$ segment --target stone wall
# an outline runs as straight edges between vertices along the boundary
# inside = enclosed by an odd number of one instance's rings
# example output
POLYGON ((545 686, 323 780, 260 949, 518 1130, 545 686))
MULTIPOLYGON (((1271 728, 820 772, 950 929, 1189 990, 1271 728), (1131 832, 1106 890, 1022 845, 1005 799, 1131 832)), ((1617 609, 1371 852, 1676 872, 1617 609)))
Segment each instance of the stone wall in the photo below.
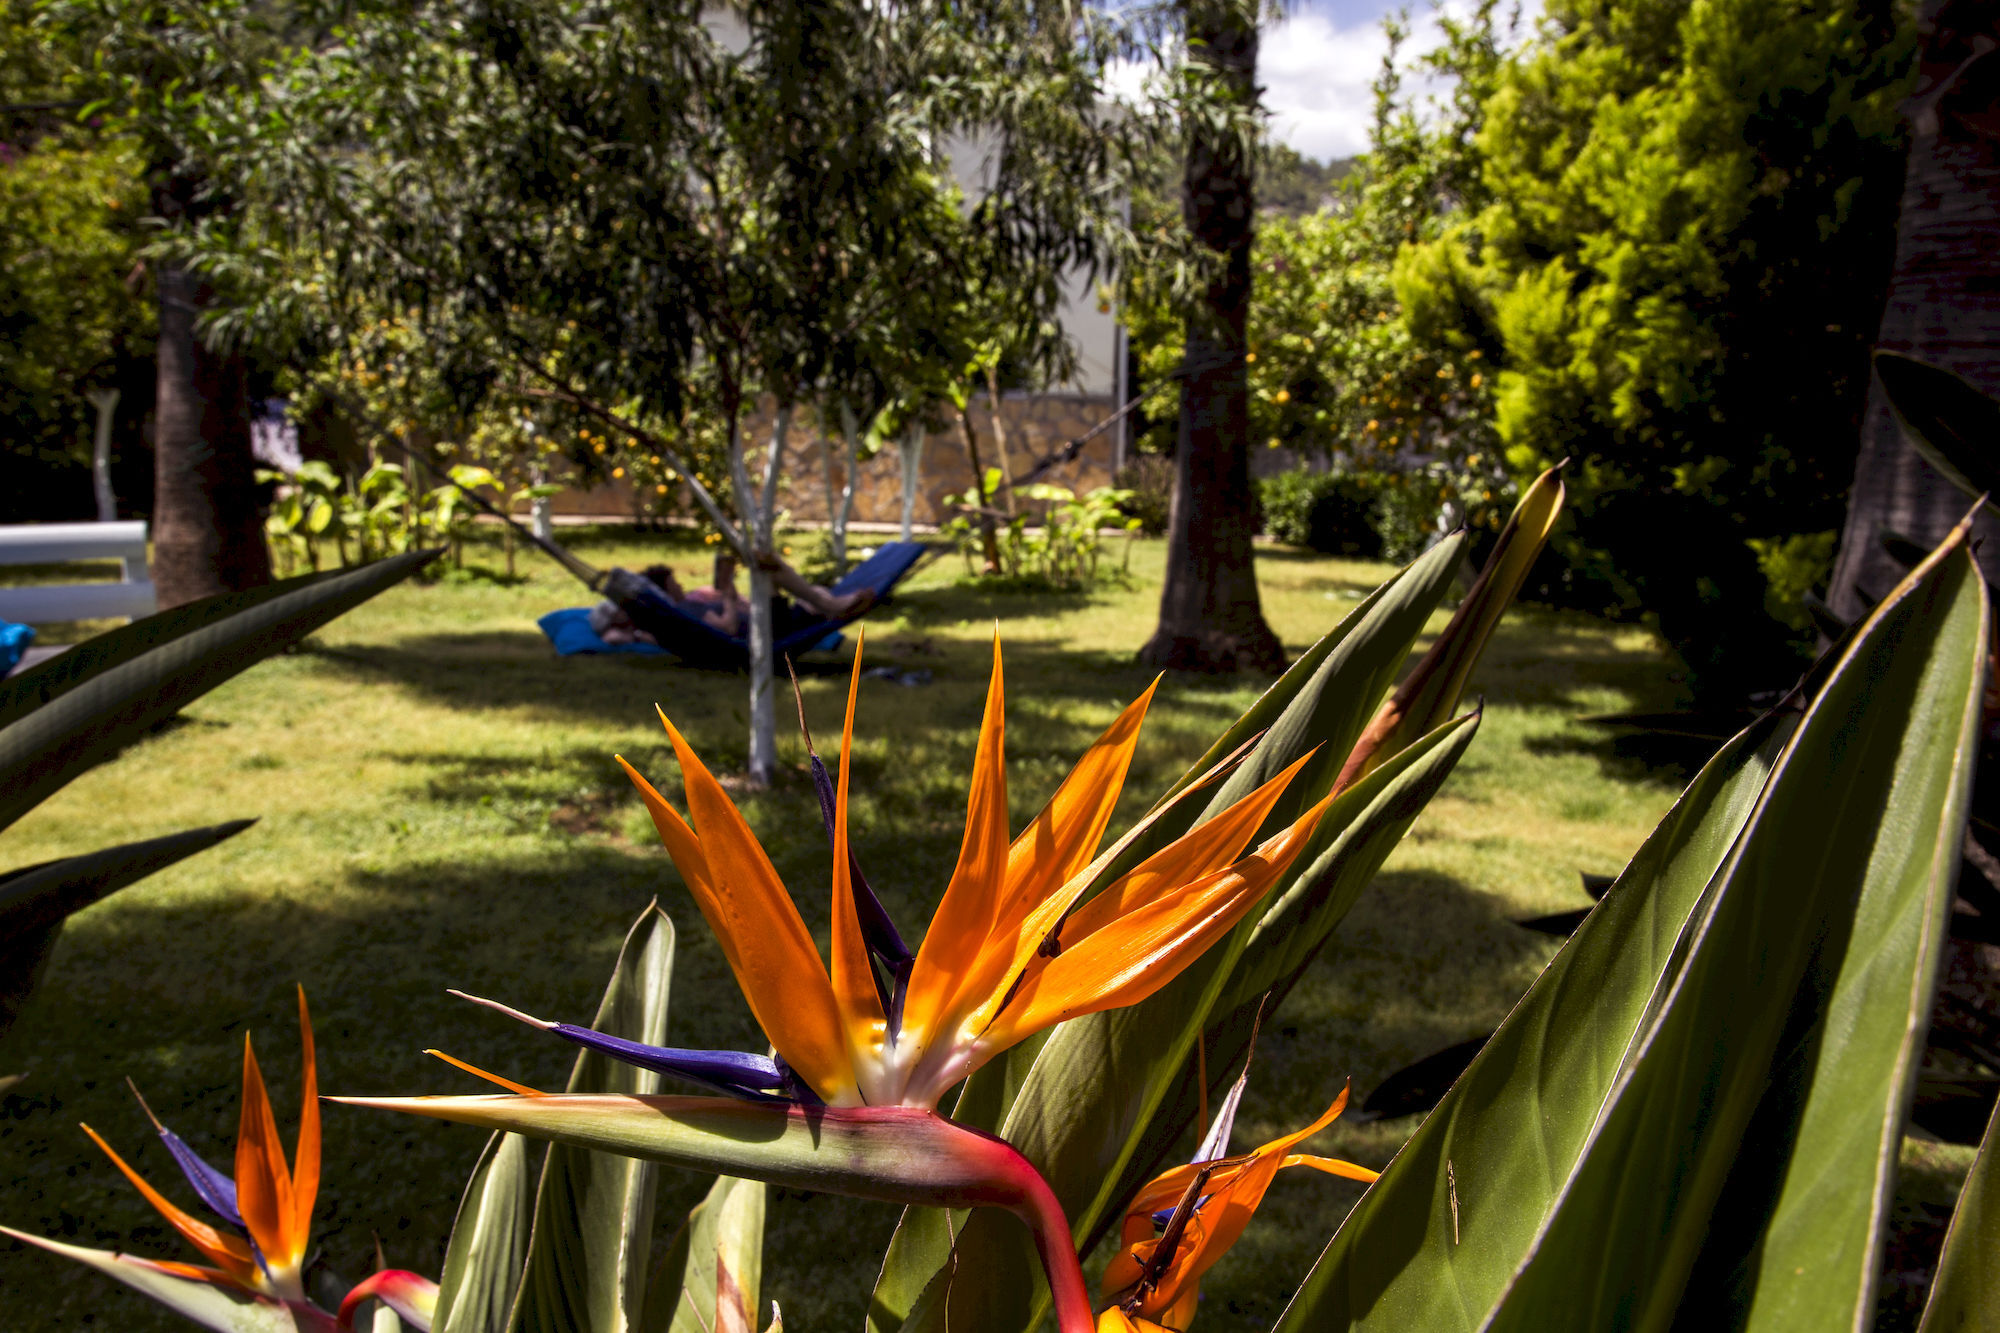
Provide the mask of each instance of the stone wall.
MULTIPOLYGON (((1007 436, 1008 474, 1017 476, 1103 421, 1115 408, 1109 397, 1019 394, 1004 396, 1001 409, 1007 436)), ((972 486, 973 475, 956 422, 948 430, 928 435, 923 447, 914 517, 918 524, 936 524, 949 518, 944 501, 972 486)), ((828 518, 823 466, 818 439, 810 429, 796 426, 788 434, 781 476, 779 505, 796 521, 819 523, 828 518)), ((863 522, 897 523, 901 517, 901 453, 893 444, 860 465, 851 518, 863 522)), ((1053 469, 1040 480, 1082 493, 1113 483, 1116 426, 1089 441, 1076 459, 1053 469)), ((556 515, 628 518, 633 513, 630 492, 622 482, 607 486, 561 492, 552 503, 556 515)), ((990 407, 976 404, 970 412, 983 465, 1002 466, 990 407)), ((745 423, 744 439, 750 444, 754 475, 772 426, 768 413, 745 423)), ((835 487, 843 481, 843 467, 835 466, 835 487)))

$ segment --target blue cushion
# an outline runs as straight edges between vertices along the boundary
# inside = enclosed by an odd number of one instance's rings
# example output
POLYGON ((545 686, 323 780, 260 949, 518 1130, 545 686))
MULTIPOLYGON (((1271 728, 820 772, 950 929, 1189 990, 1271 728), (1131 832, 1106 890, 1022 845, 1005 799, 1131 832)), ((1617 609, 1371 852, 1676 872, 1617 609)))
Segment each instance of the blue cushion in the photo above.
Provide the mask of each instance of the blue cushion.
POLYGON ((36 635, 36 631, 28 625, 0 620, 0 676, 4 676, 16 666, 36 635))
POLYGON ((560 655, 628 653, 646 655, 662 655, 667 651, 653 644, 638 642, 618 644, 606 643, 590 626, 590 608, 567 608, 551 612, 540 618, 537 624, 560 655))

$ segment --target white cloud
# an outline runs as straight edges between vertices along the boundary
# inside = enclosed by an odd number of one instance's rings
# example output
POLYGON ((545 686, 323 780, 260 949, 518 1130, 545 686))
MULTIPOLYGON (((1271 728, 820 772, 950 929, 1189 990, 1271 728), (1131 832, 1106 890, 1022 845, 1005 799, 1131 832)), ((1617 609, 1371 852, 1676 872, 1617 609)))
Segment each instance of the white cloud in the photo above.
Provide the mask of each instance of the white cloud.
MULTIPOLYGON (((1286 19, 1266 25, 1260 45, 1258 74, 1275 137, 1308 156, 1325 162, 1366 151, 1373 118, 1373 84, 1388 46, 1380 16, 1393 6, 1381 0, 1339 0, 1314 6, 1301 5, 1286 19)), ((1428 8, 1412 14, 1401 58, 1404 62, 1439 45, 1441 35, 1428 8)), ((1111 86, 1121 96, 1137 100, 1153 67, 1150 62, 1127 62, 1112 71, 1111 86)), ((1536 0, 1524 0, 1521 32, 1528 32, 1540 7, 1536 0)), ((1425 82, 1406 73, 1405 92, 1425 93, 1425 82)), ((1470 11, 1468 0, 1446 0, 1454 12, 1470 11)))
POLYGON ((1267 27, 1260 42, 1258 74, 1275 137, 1309 157, 1325 161, 1366 151, 1373 113, 1372 85, 1388 43, 1377 19, 1341 25, 1328 15, 1307 10, 1267 27))

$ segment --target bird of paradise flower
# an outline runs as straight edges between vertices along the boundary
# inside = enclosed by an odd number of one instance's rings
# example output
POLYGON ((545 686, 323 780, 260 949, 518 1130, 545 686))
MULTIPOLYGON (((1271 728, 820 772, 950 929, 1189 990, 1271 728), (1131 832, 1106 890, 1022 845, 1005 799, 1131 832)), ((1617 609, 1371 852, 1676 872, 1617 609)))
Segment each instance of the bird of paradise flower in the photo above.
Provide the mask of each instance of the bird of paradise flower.
POLYGON ((1368 1184, 1380 1173, 1339 1159, 1292 1152, 1295 1147, 1333 1123, 1344 1111, 1349 1095, 1345 1087, 1326 1112, 1307 1126, 1236 1157, 1226 1153, 1248 1074, 1248 1065, 1231 1089, 1192 1161, 1160 1175, 1141 1188, 1129 1204, 1121 1228, 1121 1247, 1109 1264, 1099 1287, 1105 1306, 1098 1318, 1098 1333, 1184 1333, 1195 1315, 1201 1278, 1239 1239, 1280 1170, 1301 1166, 1368 1184))
POLYGON ((200 1203, 221 1225, 206 1222, 179 1207, 148 1182, 88 1124, 81 1127, 161 1215, 212 1267, 73 1246, 0 1226, 0 1232, 103 1272, 201 1324, 230 1333, 250 1328, 325 1330, 347 1327, 354 1308, 368 1295, 384 1301, 418 1329, 428 1331, 437 1288, 426 1279, 401 1270, 383 1270, 364 1282, 336 1316, 311 1303, 305 1290, 304 1266, 321 1168, 321 1130, 314 1040, 304 989, 298 993, 303 1065, 302 1107, 293 1158, 288 1165, 268 1093, 248 1035, 245 1039, 239 1129, 233 1176, 216 1169, 158 1120, 141 1096, 139 1102, 200 1203))
POLYGON ((1034 1231, 1064 1329, 1089 1329, 1093 1318, 1059 1203, 1031 1166, 1003 1141, 936 1116, 938 1098, 984 1064, 1027 1037, 1072 1017, 1136 1003, 1158 991, 1232 928, 1267 892, 1305 847, 1331 795, 1246 854, 1248 844, 1307 760, 1301 759, 1229 807, 1084 896, 1171 806, 1155 811, 1108 849, 1100 849, 1158 681, 1125 710, 1083 756, 1027 829, 1009 837, 1002 658, 997 639, 959 859, 920 948, 910 951, 855 863, 849 846, 848 803, 862 652, 857 645, 836 780, 820 791, 833 848, 833 926, 830 970, 766 853, 727 794, 662 712, 682 772, 687 819, 629 764, 625 765, 776 1055, 653 1047, 492 1006, 582 1046, 728 1094, 730 1099, 545 1096, 495 1077, 518 1096, 340 1099, 809 1187, 904 1203, 956 1206, 996 1203, 1018 1212, 1034 1231))

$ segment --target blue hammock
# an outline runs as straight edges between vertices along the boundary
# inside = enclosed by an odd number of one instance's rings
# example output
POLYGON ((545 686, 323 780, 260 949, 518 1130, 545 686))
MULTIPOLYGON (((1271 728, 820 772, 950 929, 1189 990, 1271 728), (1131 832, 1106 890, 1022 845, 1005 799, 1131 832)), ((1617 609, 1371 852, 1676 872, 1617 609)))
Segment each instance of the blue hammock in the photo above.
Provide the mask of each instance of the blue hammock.
MULTIPOLYGON (((643 643, 608 645, 590 629, 588 608, 565 609, 545 615, 538 623, 560 654, 629 652, 650 655, 670 653, 688 662, 737 669, 748 668, 748 639, 722 634, 663 594, 648 588, 640 591, 641 607, 627 606, 628 614, 659 641, 659 647, 643 643)), ((918 542, 890 542, 832 586, 834 595, 847 595, 867 587, 876 595, 872 607, 887 601, 896 585, 929 553, 929 548, 918 542)), ((860 615, 831 619, 807 616, 800 607, 795 618, 780 624, 775 650, 779 657, 837 648, 842 640, 841 629, 860 615)))

